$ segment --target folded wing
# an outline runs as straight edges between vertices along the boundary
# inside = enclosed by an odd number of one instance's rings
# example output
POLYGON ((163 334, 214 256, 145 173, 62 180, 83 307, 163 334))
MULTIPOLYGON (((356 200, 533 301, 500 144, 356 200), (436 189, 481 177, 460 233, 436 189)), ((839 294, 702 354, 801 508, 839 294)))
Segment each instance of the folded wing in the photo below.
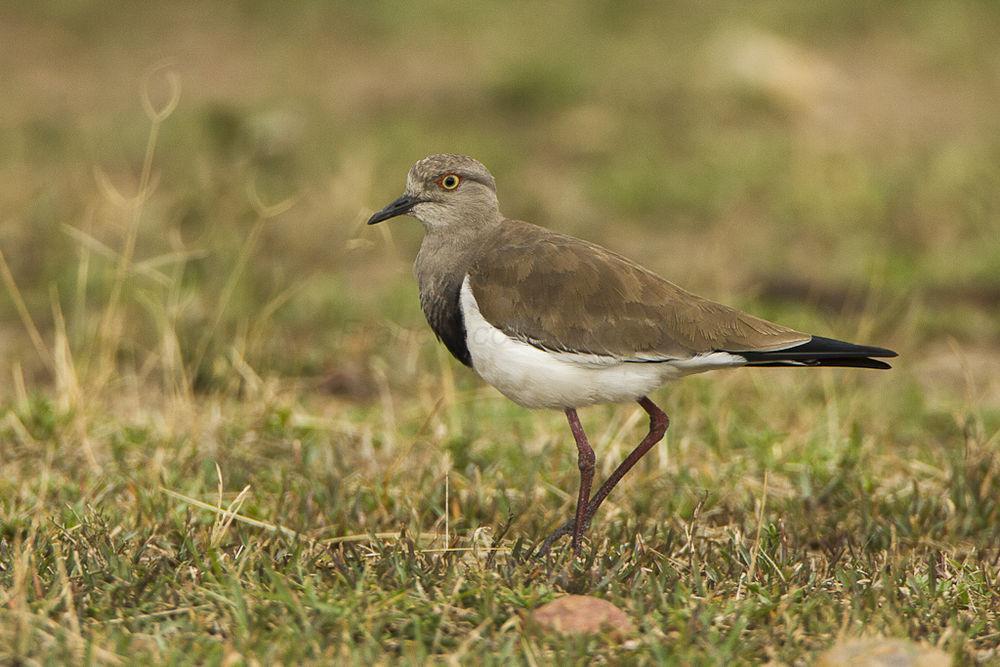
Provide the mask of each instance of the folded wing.
POLYGON ((507 335, 546 350, 592 354, 635 362, 681 361, 716 352, 728 352, 747 359, 747 365, 768 366, 780 365, 803 366, 827 365, 885 368, 889 365, 868 357, 896 356, 888 349, 854 345, 802 333, 691 294, 627 259, 600 246, 519 221, 506 221, 503 231, 481 247, 470 273, 470 286, 484 318, 507 335))
POLYGON ((686 359, 713 351, 774 351, 810 341, 810 336, 693 295, 625 258, 599 246, 522 222, 506 221, 504 230, 481 248, 470 272, 470 285, 485 319, 509 335, 544 349, 612 356, 623 360, 650 361, 686 359))

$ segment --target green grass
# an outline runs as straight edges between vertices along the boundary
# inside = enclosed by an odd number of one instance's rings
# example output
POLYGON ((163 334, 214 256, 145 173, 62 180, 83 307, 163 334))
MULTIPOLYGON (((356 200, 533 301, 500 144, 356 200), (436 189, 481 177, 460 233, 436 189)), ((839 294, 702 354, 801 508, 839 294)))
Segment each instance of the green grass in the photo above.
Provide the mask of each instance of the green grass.
MULTIPOLYGON (((309 2, 292 11, 269 3, 100 8, 55 0, 0 9, 0 65, 7 93, 0 109, 0 320, 0 663, 82 663, 578 663, 807 664, 843 635, 882 634, 937 644, 962 664, 1000 662, 1000 245, 1000 88, 993 67, 1000 15, 992 4, 915 2, 898 7, 851 2, 821 9, 775 0, 754 7, 600 3, 497 8, 485 3, 429 3, 425 8, 309 2), (365 229, 365 215, 399 193, 410 162, 441 149, 477 154, 495 171, 505 212, 604 243, 700 293, 816 333, 894 347, 902 353, 892 372, 744 370, 688 379, 655 395, 673 420, 667 437, 622 483, 601 510, 579 560, 562 545, 546 560, 532 558, 533 547, 572 513, 577 481, 575 450, 562 415, 516 408, 447 356, 422 321, 408 267, 421 234, 412 220, 365 229), (601 596, 627 611, 640 629, 635 638, 559 638, 528 629, 529 610, 568 592, 601 596), (161 110, 170 98, 168 72, 181 78, 177 108, 152 122, 142 100, 161 110)), ((645 420, 637 405, 583 410, 602 477, 642 438, 645 420)))

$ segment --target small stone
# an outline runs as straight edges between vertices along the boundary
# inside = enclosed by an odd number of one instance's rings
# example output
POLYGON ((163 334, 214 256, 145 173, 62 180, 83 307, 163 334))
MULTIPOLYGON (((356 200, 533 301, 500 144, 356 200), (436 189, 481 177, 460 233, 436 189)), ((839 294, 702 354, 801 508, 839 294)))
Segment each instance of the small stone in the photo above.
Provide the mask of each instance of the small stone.
POLYGON ((568 635, 581 634, 593 634, 608 630, 614 635, 620 637, 632 634, 636 631, 635 625, 623 611, 608 601, 590 596, 568 595, 543 605, 530 613, 529 620, 542 629, 568 635))
POLYGON ((821 655, 816 663, 816 667, 949 667, 952 663, 949 656, 936 648, 928 647, 903 639, 868 638, 864 639, 848 639, 837 644, 821 655))

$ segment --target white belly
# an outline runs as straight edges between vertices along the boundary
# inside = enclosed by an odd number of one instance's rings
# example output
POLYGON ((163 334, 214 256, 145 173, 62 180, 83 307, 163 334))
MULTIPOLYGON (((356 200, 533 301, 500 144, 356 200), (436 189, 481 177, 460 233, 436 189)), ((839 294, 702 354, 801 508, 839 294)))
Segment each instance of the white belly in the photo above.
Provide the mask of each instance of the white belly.
POLYGON ((546 351, 508 336, 489 322, 482 316, 466 276, 462 286, 460 300, 466 331, 466 342, 475 371, 487 382, 513 401, 525 407, 572 408, 602 403, 629 402, 646 395, 666 382, 694 372, 744 364, 746 359, 726 353, 714 353, 684 360, 667 360, 656 363, 635 363, 600 355, 546 351))

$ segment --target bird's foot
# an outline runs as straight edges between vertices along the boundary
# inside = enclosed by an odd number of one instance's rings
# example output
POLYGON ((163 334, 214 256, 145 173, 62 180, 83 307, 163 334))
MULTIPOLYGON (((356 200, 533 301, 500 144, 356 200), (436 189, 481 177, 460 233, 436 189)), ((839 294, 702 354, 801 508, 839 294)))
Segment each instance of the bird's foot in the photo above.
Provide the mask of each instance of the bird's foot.
MULTIPOLYGON (((540 558, 544 557, 550 552, 553 545, 564 536, 573 534, 576 526, 576 520, 573 518, 564 523, 546 538, 535 555, 540 558)), ((588 513, 585 518, 582 529, 578 532, 580 538, 589 527, 592 519, 592 515, 588 513)), ((574 545, 574 554, 579 554, 580 548, 579 539, 574 545)))

